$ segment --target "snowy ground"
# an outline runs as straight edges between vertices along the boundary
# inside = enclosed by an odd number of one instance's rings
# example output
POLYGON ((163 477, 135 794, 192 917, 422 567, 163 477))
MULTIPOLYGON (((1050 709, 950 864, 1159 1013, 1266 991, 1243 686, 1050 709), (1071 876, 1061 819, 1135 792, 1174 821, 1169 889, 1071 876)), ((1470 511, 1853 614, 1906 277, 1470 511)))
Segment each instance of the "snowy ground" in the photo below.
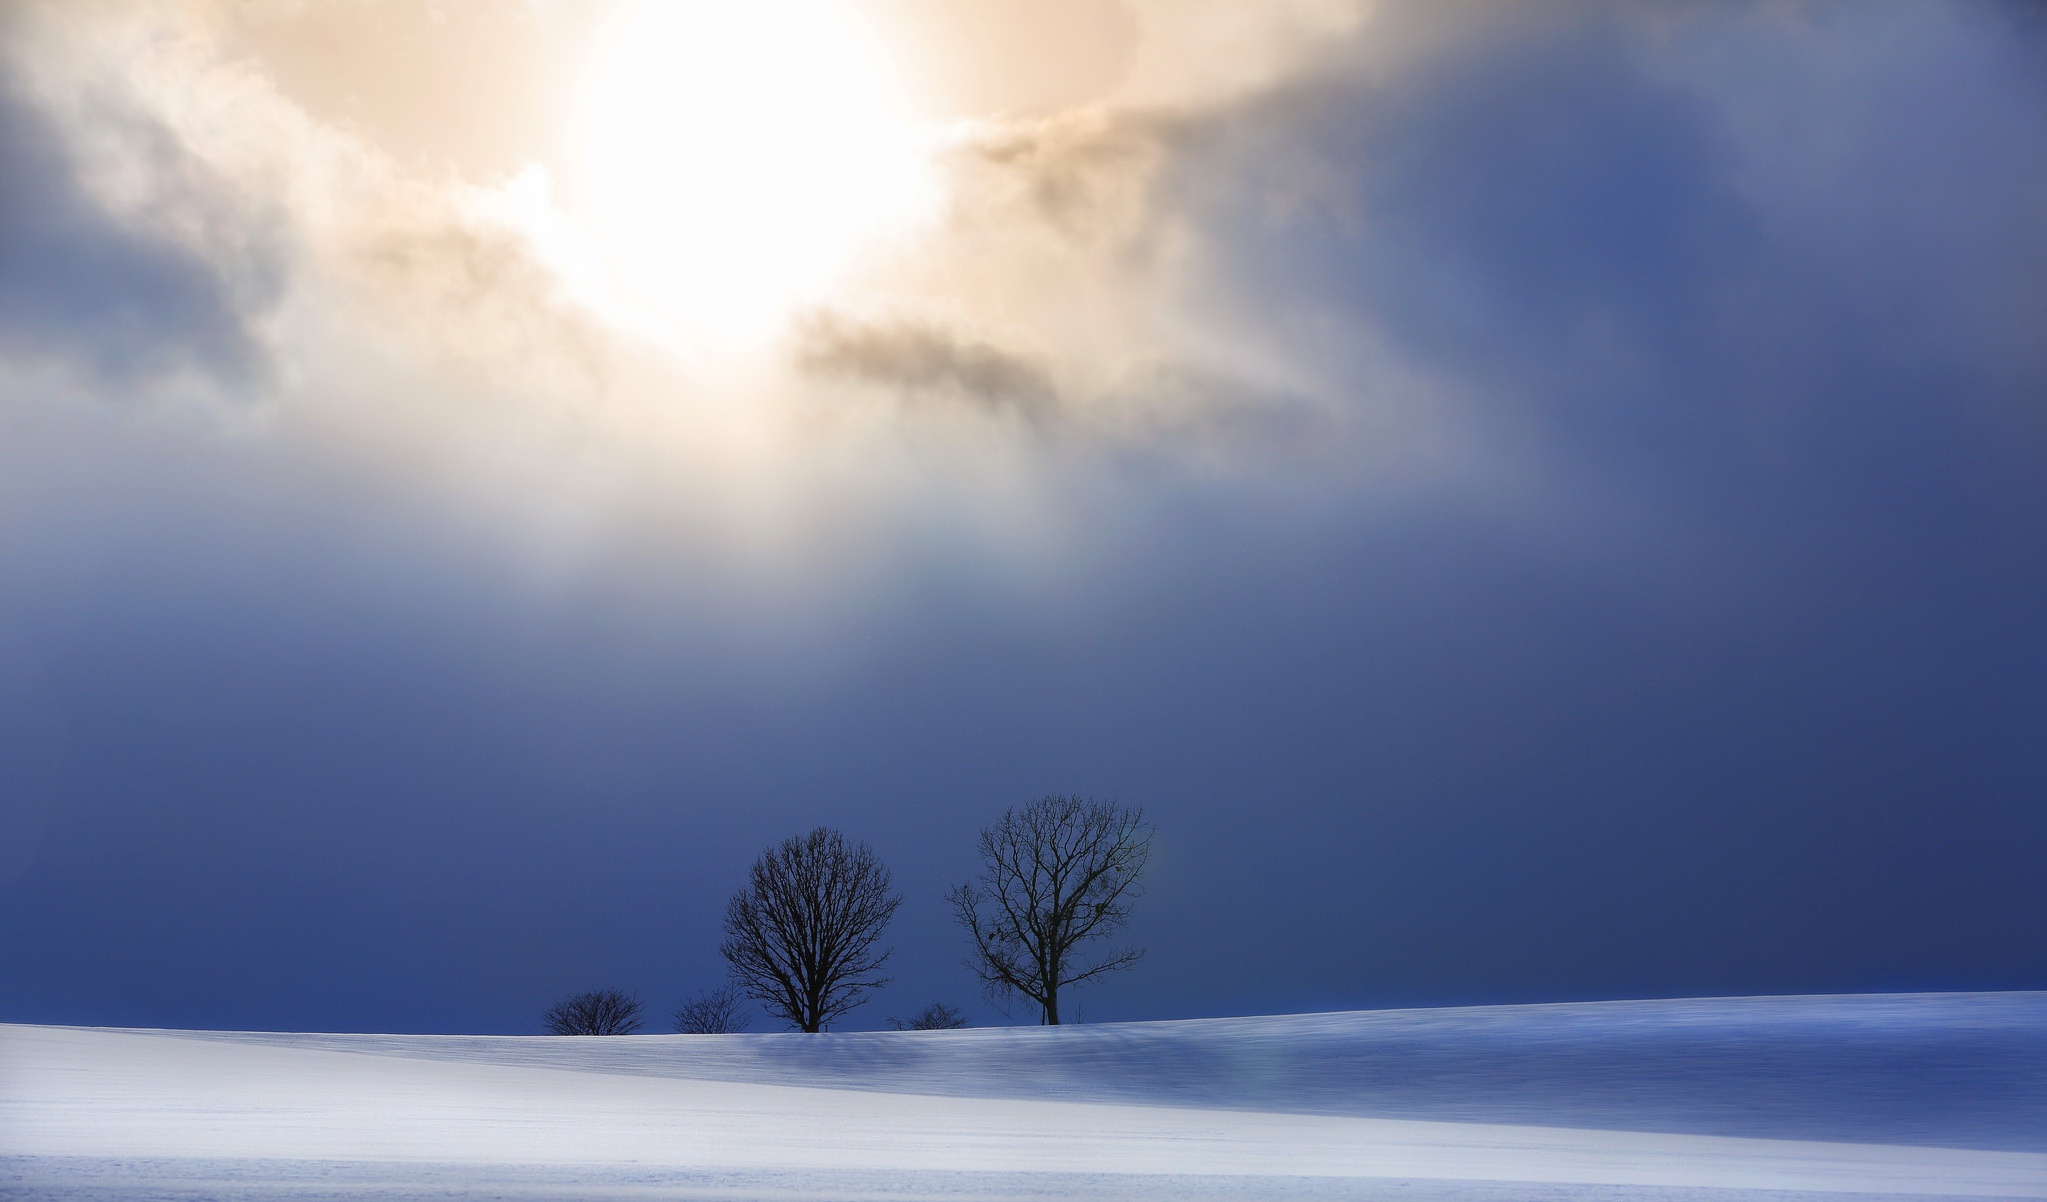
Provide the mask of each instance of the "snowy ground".
POLYGON ((0 1026, 0 1198, 333 1199, 1086 1199, 1710 1200, 2047 1197, 2047 994, 1724 1000, 1392 1012, 967 1032, 590 1039, 242 1034, 0 1026))

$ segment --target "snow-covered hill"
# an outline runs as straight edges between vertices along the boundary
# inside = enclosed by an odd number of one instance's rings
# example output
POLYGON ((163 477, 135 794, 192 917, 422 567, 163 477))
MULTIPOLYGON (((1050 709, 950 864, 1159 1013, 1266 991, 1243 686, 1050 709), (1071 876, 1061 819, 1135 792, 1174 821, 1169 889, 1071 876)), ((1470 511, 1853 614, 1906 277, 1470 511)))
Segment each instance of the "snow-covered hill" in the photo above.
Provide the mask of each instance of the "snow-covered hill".
POLYGON ((1671 1001, 1361 1013, 960 1032, 589 1039, 259 1034, 0 1026, 0 1197, 85 1198, 1109 1198, 1700 1199, 1882 1196, 2047 1198, 2047 993, 1671 1001))

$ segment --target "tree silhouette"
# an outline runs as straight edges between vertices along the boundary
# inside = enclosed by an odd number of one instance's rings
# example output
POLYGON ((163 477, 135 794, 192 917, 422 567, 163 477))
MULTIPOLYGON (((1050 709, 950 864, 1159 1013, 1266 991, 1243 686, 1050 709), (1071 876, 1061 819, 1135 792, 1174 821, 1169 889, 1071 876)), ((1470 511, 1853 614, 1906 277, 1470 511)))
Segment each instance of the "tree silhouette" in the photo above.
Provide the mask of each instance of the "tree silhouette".
POLYGON ((942 1002, 934 1002, 923 1011, 907 1020, 892 1017, 889 1021, 894 1029, 900 1031, 917 1031, 963 1029, 969 1026, 962 1012, 942 1002))
POLYGON ((674 1016, 675 1031, 686 1034, 726 1034, 744 1031, 749 1024, 740 1009, 741 995, 736 987, 730 983, 702 991, 694 998, 684 1002, 674 1016))
POLYGON ((637 1031, 641 1025, 641 1004, 637 998, 615 989, 601 989, 576 994, 548 1009, 543 1016, 544 1026, 552 1035, 624 1035, 637 1031))
POLYGON ((849 842, 841 832, 822 826, 767 851, 751 867, 748 883, 728 903, 721 949, 739 986, 767 1010, 803 1032, 818 1032, 864 1000, 863 994, 888 982, 876 974, 891 953, 877 947, 881 934, 902 899, 891 891, 892 876, 867 844, 849 842))
POLYGON ((968 964, 993 994, 1020 993, 1039 1007, 1042 1024, 1059 1024, 1061 990, 1131 965, 1144 954, 1136 947, 1110 951, 1085 964, 1075 953, 1080 946, 1104 938, 1128 922, 1128 901, 1137 895, 1137 881, 1148 859, 1152 831, 1139 809, 1055 794, 1005 812, 998 824, 980 833, 980 880, 951 888, 946 897, 975 946, 968 964))

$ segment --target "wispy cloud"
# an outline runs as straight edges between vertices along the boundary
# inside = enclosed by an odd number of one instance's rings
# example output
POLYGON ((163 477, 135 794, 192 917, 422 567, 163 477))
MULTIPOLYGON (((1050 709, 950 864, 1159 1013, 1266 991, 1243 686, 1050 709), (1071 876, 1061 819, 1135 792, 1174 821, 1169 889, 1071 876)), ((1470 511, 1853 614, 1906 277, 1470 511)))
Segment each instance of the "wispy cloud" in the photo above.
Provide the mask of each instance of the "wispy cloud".
POLYGON ((799 326, 794 350, 804 371, 873 385, 913 401, 943 399, 1010 411, 1030 420, 1046 420, 1060 401, 1047 366, 1024 354, 917 319, 859 320, 825 310, 809 315, 799 326))
POLYGON ((238 389, 260 389, 268 375, 269 353, 261 325, 281 296, 290 261, 284 230, 260 203, 253 204, 186 149, 163 122, 112 97, 101 97, 91 113, 98 154, 124 160, 129 194, 119 209, 94 190, 70 131, 21 87, 22 73, 10 69, 0 81, 0 168, 7 180, 7 197, 0 205, 0 345, 27 362, 57 362, 86 373, 111 390, 132 387, 166 373, 199 372, 238 389))

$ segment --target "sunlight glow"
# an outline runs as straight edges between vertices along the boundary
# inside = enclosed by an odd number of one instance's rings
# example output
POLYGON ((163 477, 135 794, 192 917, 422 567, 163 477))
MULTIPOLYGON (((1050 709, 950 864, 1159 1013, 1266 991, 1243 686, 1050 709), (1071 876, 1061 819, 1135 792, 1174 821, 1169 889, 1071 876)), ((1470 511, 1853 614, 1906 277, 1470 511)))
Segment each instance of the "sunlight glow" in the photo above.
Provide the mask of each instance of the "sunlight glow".
POLYGON ((581 210, 612 277, 633 302, 692 340, 751 341, 830 287, 866 243, 912 224, 931 207, 928 159, 896 86, 886 46, 844 6, 825 0, 633 0, 605 30, 586 72, 576 131, 581 210))

